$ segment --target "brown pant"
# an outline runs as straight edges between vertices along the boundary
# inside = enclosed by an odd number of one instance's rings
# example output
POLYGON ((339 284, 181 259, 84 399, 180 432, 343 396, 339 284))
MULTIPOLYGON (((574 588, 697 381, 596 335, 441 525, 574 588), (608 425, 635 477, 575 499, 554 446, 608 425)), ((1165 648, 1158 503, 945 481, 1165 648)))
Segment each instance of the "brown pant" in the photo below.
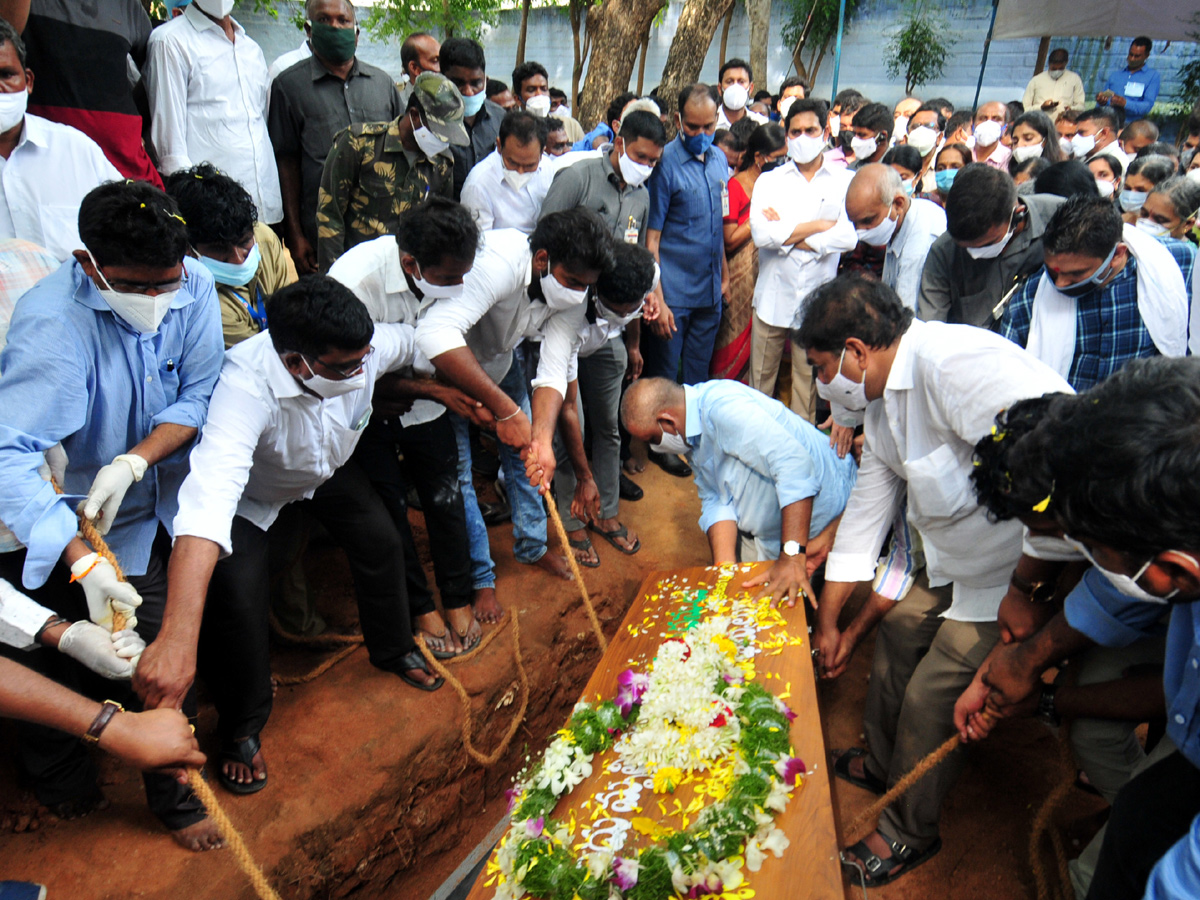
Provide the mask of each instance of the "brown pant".
MULTIPOLYGON (((751 334, 751 350, 749 382, 752 387, 770 396, 775 396, 776 384, 784 345, 789 339, 789 329, 770 325, 762 321, 756 312, 752 315, 751 334)), ((792 341, 791 346, 791 396, 790 409, 806 420, 815 425, 815 393, 812 369, 808 364, 804 349, 792 341)))

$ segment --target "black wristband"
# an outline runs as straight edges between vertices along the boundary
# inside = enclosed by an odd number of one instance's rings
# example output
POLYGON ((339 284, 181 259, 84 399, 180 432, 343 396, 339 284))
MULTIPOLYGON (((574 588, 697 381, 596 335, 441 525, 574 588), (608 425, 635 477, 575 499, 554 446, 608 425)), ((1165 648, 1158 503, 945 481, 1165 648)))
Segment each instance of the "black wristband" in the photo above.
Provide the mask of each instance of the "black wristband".
POLYGON ((38 630, 35 634, 33 639, 35 643, 42 644, 42 636, 47 630, 61 624, 67 624, 71 621, 57 615, 52 615, 38 630))

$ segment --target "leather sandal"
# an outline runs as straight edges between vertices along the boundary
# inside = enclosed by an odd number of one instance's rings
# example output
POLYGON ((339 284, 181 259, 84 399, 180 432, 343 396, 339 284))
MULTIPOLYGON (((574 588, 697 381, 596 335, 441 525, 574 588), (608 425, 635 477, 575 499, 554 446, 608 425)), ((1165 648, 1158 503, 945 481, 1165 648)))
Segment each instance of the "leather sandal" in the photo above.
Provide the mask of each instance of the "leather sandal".
POLYGON ((840 856, 842 865, 859 870, 861 883, 867 888, 881 887, 902 876, 914 868, 930 859, 940 851, 942 844, 940 837, 923 850, 917 850, 890 839, 881 832, 877 832, 893 851, 893 855, 885 859, 878 856, 871 851, 864 840, 860 841, 848 848, 840 856), (855 860, 847 860, 845 853, 854 853, 855 860))
POLYGON ((227 790, 235 794, 244 795, 256 793, 267 785, 267 778, 258 779, 252 774, 250 783, 240 783, 226 774, 223 763, 232 762, 244 765, 253 772, 253 758, 261 749, 260 735, 256 734, 241 740, 232 741, 223 745, 219 752, 218 781, 227 790))
POLYGON ((414 650, 399 659, 397 663, 390 670, 408 684, 422 691, 432 692, 440 688, 444 683, 444 678, 438 676, 433 684, 426 684, 407 674, 409 670, 418 669, 431 675, 426 660, 419 650, 414 650))
POLYGON ((858 758, 866 758, 869 754, 864 748, 855 747, 847 750, 835 753, 833 769, 837 777, 855 786, 880 796, 886 793, 887 785, 864 768, 864 778, 860 778, 851 774, 849 766, 851 760, 858 758))

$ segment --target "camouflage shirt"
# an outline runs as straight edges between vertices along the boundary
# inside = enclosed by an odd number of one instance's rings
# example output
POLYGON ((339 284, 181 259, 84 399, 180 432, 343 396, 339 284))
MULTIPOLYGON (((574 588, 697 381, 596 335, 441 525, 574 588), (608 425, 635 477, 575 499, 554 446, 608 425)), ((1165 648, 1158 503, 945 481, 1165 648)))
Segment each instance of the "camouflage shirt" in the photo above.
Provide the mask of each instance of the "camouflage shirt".
POLYGON ((419 153, 407 152, 400 141, 398 119, 391 122, 354 124, 337 135, 326 159, 320 186, 316 217, 318 232, 318 263, 321 272, 326 272, 343 253, 358 243, 395 232, 399 213, 419 203, 435 192, 453 200, 453 159, 449 153, 439 154, 432 160, 419 153))

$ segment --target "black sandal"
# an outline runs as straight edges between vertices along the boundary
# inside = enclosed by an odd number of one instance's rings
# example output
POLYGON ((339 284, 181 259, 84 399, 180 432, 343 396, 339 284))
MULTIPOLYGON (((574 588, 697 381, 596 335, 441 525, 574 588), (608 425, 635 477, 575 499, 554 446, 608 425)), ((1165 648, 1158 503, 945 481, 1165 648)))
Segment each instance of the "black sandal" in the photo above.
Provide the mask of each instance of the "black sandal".
POLYGON ((878 795, 883 795, 887 790, 887 785, 864 768, 864 778, 860 778, 851 774, 849 767, 850 761, 857 758, 865 758, 870 754, 863 748, 855 747, 836 754, 833 767, 836 776, 855 786, 878 795))
MULTIPOLYGON (((568 542, 572 550, 589 551, 594 552, 594 547, 589 538, 585 536, 582 540, 577 540, 568 538, 568 542)), ((575 557, 578 564, 584 567, 591 568, 597 568, 602 564, 597 553, 595 560, 586 559, 582 559, 578 556, 575 557)))
POLYGON ((850 847, 839 856, 843 866, 858 870, 862 884, 867 888, 881 887, 902 876, 931 858, 938 853, 943 845, 940 837, 925 849, 919 851, 888 838, 881 832, 877 832, 893 851, 893 856, 885 859, 879 857, 871 851, 863 839, 850 847), (846 859, 846 852, 854 853, 854 861, 846 859))
POLYGON ((433 692, 440 688, 444 683, 444 678, 438 676, 433 684, 426 684, 408 675, 407 670, 418 669, 430 674, 427 662, 419 650, 414 650, 399 659, 395 666, 389 669, 408 684, 422 691, 433 692))
POLYGON ((267 785, 267 778, 259 779, 252 774, 250 783, 238 782, 226 774, 223 763, 228 761, 244 765, 254 773, 253 758, 261 749, 260 735, 254 734, 242 740, 236 740, 222 746, 219 753, 218 780, 224 788, 234 794, 245 795, 256 793, 267 785))
POLYGON ((632 548, 628 549, 620 545, 617 541, 618 538, 628 538, 628 528, 622 524, 616 529, 609 531, 605 531, 593 523, 588 523, 587 528, 609 542, 612 546, 625 555, 635 555, 640 549, 640 539, 635 539, 632 548))

